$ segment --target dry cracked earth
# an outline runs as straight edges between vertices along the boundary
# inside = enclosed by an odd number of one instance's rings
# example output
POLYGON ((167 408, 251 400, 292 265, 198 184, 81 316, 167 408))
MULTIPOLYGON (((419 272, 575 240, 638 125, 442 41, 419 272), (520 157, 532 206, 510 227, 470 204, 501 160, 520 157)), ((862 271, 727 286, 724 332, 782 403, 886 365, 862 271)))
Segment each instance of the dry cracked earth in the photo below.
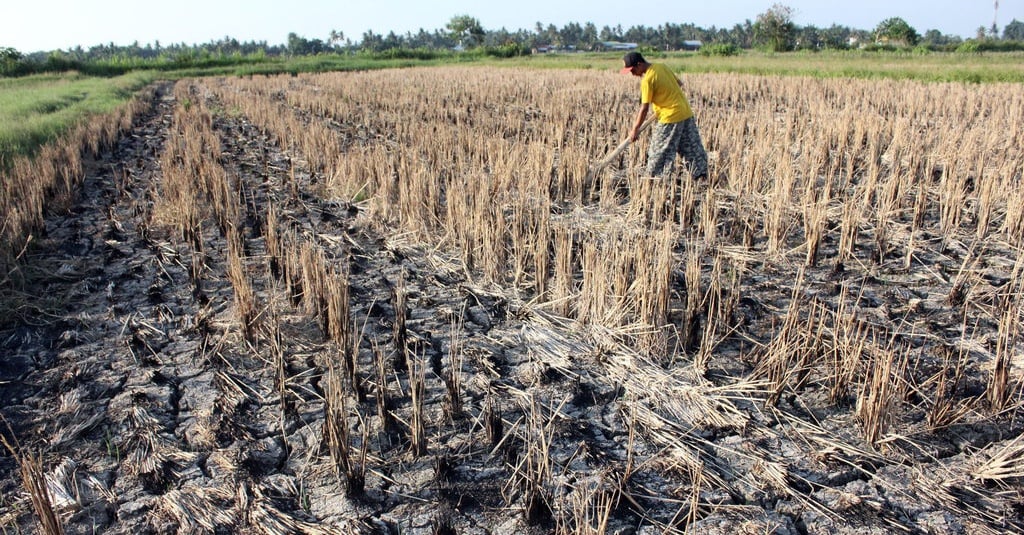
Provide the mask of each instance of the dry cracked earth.
MULTIPOLYGON (((202 237, 208 258, 202 284, 192 283, 188 252, 148 221, 174 103, 169 87, 161 87, 149 114, 87 170, 80 196, 68 212, 53 214, 25 257, 17 320, 0 326, 0 397, 7 435, 21 455, 38 454, 55 510, 65 533, 263 533, 502 534, 529 533, 987 533, 1022 531, 1020 490, 959 478, 978 450, 1020 436, 1021 424, 1015 413, 908 438, 889 456, 865 444, 849 406, 827 402, 827 386, 811 381, 767 408, 763 394, 734 386, 755 367, 753 348, 770 340, 774 314, 786 308, 790 274, 765 264, 739 303, 742 331, 724 340, 700 375, 679 362, 651 362, 606 338, 534 309, 497 288, 480 288, 456 261, 361 219, 361 206, 318 199, 305 193, 313 177, 242 117, 216 116, 226 170, 248 185, 245 251, 252 267, 266 259, 258 207, 276 202, 281 216, 329 250, 351 251, 349 289, 360 349, 344 410, 351 468, 340 472, 325 435, 326 367, 340 351, 325 340, 319 322, 296 306, 265 306, 283 295, 267 267, 250 271, 266 315, 276 314, 277 335, 263 330, 248 339, 237 328, 222 236, 212 230, 202 237), (397 356, 394 327, 404 309, 411 367, 397 356), (301 187, 291 195, 282 184, 294 163, 301 187), (419 417, 426 435, 418 446, 409 433, 419 417), (274 368, 273 340, 282 346, 283 370, 274 368), (422 393, 409 386, 417 370, 424 376, 422 393), (412 410, 418 395, 423 414, 412 410)), ((934 337, 955 338, 964 318, 943 312, 943 288, 928 277, 895 279, 884 274, 863 281, 861 308, 887 321, 913 310, 930 311, 918 343, 925 348, 934 337)), ((0 456, 0 525, 5 533, 41 532, 14 454, 0 456)), ((826 267, 805 275, 823 302, 837 294, 842 275, 826 267)), ((984 393, 984 377, 959 377, 958 395, 965 399, 984 393)), ((954 271, 968 251, 951 244, 945 266, 954 271)), ((1005 284, 1006 266, 992 259, 990 286, 1005 284)))

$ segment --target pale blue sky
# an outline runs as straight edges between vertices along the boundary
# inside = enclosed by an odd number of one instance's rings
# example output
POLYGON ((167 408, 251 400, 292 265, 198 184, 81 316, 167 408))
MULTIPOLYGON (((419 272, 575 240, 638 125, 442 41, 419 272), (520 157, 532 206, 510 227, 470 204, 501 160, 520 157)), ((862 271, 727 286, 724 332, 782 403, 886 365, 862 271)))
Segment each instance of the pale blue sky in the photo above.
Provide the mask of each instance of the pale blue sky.
MULTIPOLYGON (((453 15, 466 14, 477 18, 485 29, 533 29, 537 22, 562 26, 569 22, 594 22, 598 28, 620 24, 625 28, 636 25, 654 27, 666 22, 729 28, 748 19, 752 20, 777 2, 795 9, 794 23, 827 27, 834 23, 868 31, 888 17, 901 17, 922 34, 929 29, 966 38, 974 36, 979 26, 990 27, 995 13, 994 0, 649 0, 644 2, 601 0, 235 0, 175 0, 160 2, 132 0, 8 0, 0 18, 0 47, 12 47, 24 53, 111 43, 124 46, 136 41, 143 45, 157 41, 164 45, 178 43, 201 44, 227 36, 243 41, 264 41, 272 45, 286 43, 290 31, 309 39, 327 40, 332 28, 357 42, 367 29, 379 33, 442 29, 453 15)), ((998 25, 1000 32, 1013 18, 1024 22, 1024 0, 999 0, 998 25)))

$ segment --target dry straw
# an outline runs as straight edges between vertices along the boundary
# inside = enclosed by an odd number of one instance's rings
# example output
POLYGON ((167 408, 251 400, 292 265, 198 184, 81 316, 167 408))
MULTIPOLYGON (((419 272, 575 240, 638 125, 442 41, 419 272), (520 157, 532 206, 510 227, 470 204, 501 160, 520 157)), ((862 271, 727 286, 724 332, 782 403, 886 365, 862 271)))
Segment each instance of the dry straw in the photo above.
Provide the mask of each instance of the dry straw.
POLYGON ((40 455, 24 451, 20 446, 12 445, 5 434, 0 434, 0 442, 19 463, 23 487, 29 494, 33 509, 40 524, 41 532, 47 535, 63 535, 65 532, 54 504, 54 500, 48 484, 40 455))
MULTIPOLYGON (((981 356, 988 379, 984 398, 992 418, 1018 413, 1021 401, 1014 374, 1020 326, 1019 285, 1014 281, 986 294, 985 269, 1009 271, 991 257, 1013 257, 1024 242, 1021 123, 1024 94, 1012 86, 760 77, 740 75, 691 75, 703 138, 715 157, 711 184, 640 176, 645 138, 595 173, 594 159, 615 150, 635 100, 635 82, 606 72, 548 72, 541 83, 531 70, 444 68, 181 81, 173 89, 178 101, 163 154, 147 234, 160 230, 193 250, 191 273, 196 286, 216 268, 210 239, 226 239, 226 271, 233 285, 239 326, 252 341, 260 312, 249 241, 243 239, 242 207, 254 198, 220 162, 221 146, 205 96, 239 113, 287 154, 288 164, 275 168, 264 153, 258 172, 294 204, 308 195, 353 202, 367 227, 452 252, 468 276, 530 301, 537 318, 551 313, 601 347, 603 371, 650 405, 628 412, 632 428, 654 444, 691 480, 689 521, 700 514, 699 489, 732 485, 699 429, 742 429, 754 423, 737 401, 799 402, 802 391, 820 380, 838 410, 853 397, 866 444, 889 445, 892 430, 904 415, 907 388, 928 394, 926 426, 934 430, 979 418, 972 401, 956 398, 962 374, 981 369, 973 357, 981 356), (968 324, 990 321, 997 331, 991 346, 966 327, 953 356, 938 354, 922 382, 910 377, 929 353, 909 351, 903 325, 886 317, 868 317, 862 306, 867 278, 929 263, 952 263, 952 253, 974 242, 952 279, 927 265, 934 292, 968 324), (751 374, 737 373, 727 385, 713 385, 703 377, 733 335, 761 358, 751 374), (752 301, 774 299, 756 326, 769 332, 745 334, 740 295, 752 301), (674 359, 673 336, 695 361, 674 359), (813 277, 786 277, 797 265, 813 277), (828 281, 816 265, 834 266, 828 281), (398 95, 377 90, 401 84, 398 95)), ((281 279, 292 304, 319 322, 325 341, 341 351, 352 392, 359 399, 358 343, 349 310, 347 252, 327 249, 286 225, 274 206, 266 214, 265 244, 270 273, 281 279)), ((82 132, 72 145, 49 147, 36 164, 15 161, 0 190, 4 283, 18 278, 14 261, 41 223, 48 196, 66 200, 81 178, 83 147, 95 154, 125 124, 115 120, 82 132)), ((528 421, 516 430, 527 449, 515 471, 531 520, 553 512, 551 450, 554 414, 532 401, 522 407, 528 421)), ((428 440, 425 359, 409 348, 405 281, 397 282, 392 302, 395 311, 392 371, 407 368, 411 406, 407 422, 413 453, 424 456, 428 440)), ((565 528, 602 530, 613 495, 579 487, 565 528)), ((258 489, 242 488, 237 499, 250 504, 249 519, 275 530, 314 529, 276 510, 258 489)), ((374 347, 373 388, 382 427, 397 416, 384 346, 374 347)), ((168 456, 140 413, 131 462, 147 475, 168 456)), ((344 398, 339 384, 329 387, 333 463, 347 474, 358 470, 344 461, 344 398)), ((1018 476, 1016 441, 978 466, 978 480, 1003 483, 1018 476)), ((446 382, 452 415, 461 405, 462 343, 453 324, 446 382)), ((777 459, 751 453, 759 483, 783 493, 792 471, 777 459)), ((495 401, 489 398, 483 417, 493 445, 510 438, 495 401)), ((565 370, 565 353, 578 345, 550 342, 536 353, 565 370)), ((282 400, 287 398, 282 349, 273 363, 282 400)), ((1012 258, 1012 281, 1020 280, 1021 263, 1012 258)), ((280 345, 278 320, 272 317, 271 336, 280 345)))

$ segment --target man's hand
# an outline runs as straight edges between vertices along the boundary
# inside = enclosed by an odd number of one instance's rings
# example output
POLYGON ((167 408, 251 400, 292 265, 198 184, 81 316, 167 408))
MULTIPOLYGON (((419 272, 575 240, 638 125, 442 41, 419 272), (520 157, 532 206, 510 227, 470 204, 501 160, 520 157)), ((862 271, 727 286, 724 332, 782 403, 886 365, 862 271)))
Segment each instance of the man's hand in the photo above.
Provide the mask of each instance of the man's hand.
POLYGON ((649 104, 642 104, 637 111, 635 121, 628 138, 629 142, 635 142, 638 137, 648 113, 649 104))

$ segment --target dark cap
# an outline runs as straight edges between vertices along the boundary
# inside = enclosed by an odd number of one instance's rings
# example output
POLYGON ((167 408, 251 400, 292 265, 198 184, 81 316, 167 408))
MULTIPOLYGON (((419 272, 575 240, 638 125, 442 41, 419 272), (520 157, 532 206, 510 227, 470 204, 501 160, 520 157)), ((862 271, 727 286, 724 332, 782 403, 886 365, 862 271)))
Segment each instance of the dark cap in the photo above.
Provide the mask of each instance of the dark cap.
POLYGON ((624 73, 629 73, 633 67, 641 63, 647 63, 643 57, 640 53, 636 52, 630 52, 625 54, 623 58, 624 67, 622 68, 620 72, 624 73))

